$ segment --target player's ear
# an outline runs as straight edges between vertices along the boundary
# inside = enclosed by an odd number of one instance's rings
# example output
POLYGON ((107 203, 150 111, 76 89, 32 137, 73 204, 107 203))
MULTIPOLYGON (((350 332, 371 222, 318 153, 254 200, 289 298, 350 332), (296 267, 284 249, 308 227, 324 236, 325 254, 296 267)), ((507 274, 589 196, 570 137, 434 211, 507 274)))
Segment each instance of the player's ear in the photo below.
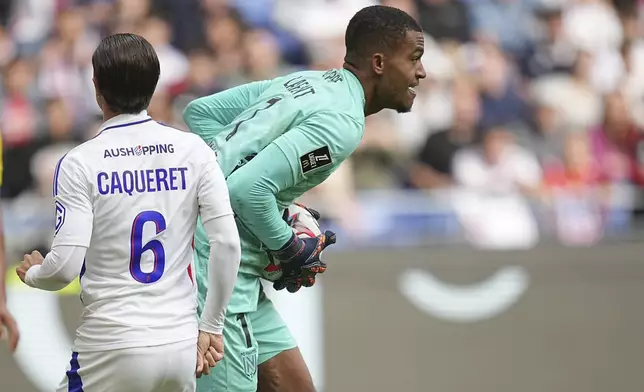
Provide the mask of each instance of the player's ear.
POLYGON ((374 53, 371 60, 372 70, 378 75, 382 75, 384 71, 384 54, 382 53, 374 53))

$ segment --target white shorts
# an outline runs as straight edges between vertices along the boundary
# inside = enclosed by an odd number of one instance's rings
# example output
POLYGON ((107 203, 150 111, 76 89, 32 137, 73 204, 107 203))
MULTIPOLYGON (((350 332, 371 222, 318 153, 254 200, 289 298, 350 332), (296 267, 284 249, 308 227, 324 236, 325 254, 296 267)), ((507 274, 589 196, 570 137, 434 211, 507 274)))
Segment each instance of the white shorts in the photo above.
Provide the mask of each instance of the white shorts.
POLYGON ((72 357, 65 376, 56 392, 194 392, 196 388, 195 372, 197 351, 196 346, 196 340, 190 340, 158 346, 132 348, 95 352, 72 353, 72 357))

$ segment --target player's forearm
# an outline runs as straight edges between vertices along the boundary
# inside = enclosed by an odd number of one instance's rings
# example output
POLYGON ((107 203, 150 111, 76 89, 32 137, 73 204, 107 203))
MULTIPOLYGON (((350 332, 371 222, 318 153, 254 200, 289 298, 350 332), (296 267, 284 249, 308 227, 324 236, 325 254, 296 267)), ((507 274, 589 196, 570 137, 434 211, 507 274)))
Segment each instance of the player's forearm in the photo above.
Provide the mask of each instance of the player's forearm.
POLYGON ((194 100, 188 104, 183 113, 183 120, 192 132, 198 135, 207 141, 212 140, 223 128, 229 124, 240 114, 266 89, 267 82, 254 82, 246 84, 211 95, 194 100))
POLYGON ((230 214, 206 221, 203 225, 209 239, 210 249, 210 255, 208 273, 208 290, 205 304, 200 323, 200 330, 209 333, 221 334, 223 329, 227 306, 230 299, 236 282, 241 256, 241 250, 239 237, 234 217, 230 214))
POLYGON ((291 239, 293 232, 283 219, 276 201, 276 195, 280 190, 289 188, 293 183, 291 166, 287 158, 277 146, 271 144, 260 154, 255 157, 252 161, 229 177, 227 182, 230 190, 231 205, 239 220, 265 245, 271 250, 277 250, 281 248, 291 239))
POLYGON ((6 277, 5 279, 6 269, 5 253, 4 238, 4 234, 1 219, 2 221, 2 217, 0 214, 0 306, 6 303, 6 290, 5 283, 6 277))
POLYGON ((5 303, 6 305, 6 289, 5 285, 6 275, 6 270, 5 272, 6 267, 2 266, 2 273, 0 273, 0 279, 2 279, 2 283, 0 283, 0 307, 2 307, 5 303))
POLYGON ((55 246, 45 257, 42 264, 31 267, 27 272, 25 278, 25 283, 31 287, 49 291, 55 291, 63 289, 73 281, 78 275, 81 269, 87 248, 76 246, 55 246))

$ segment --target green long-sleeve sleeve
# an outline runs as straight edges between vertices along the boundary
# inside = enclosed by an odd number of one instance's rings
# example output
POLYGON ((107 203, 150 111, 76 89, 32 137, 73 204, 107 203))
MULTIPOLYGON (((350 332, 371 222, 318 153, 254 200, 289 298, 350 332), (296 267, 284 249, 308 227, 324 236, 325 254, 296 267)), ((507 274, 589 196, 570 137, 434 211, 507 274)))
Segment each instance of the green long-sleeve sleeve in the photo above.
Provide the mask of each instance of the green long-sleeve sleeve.
POLYGON ((242 85, 208 96, 196 99, 190 102, 185 109, 183 113, 183 120, 192 132, 200 136, 206 143, 210 143, 214 138, 240 114, 244 111, 267 89, 270 84, 268 81, 259 81, 242 85))
POLYGON ((230 192, 232 206, 239 220, 264 244, 271 250, 279 249, 292 237, 292 232, 282 217, 279 209, 285 207, 306 191, 324 181, 356 148, 362 135, 362 126, 350 117, 342 114, 322 112, 312 116, 296 127, 285 133, 271 143, 251 160, 228 177, 227 182, 230 192))

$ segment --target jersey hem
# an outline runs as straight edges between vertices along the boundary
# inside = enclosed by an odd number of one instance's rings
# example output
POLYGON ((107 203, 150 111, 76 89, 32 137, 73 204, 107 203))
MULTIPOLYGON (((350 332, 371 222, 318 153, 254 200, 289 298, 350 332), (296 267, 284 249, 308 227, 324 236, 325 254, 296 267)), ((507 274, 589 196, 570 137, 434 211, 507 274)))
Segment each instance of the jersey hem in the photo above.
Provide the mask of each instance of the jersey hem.
POLYGON ((191 340, 195 340, 195 345, 198 336, 195 332, 194 336, 182 339, 170 338, 154 340, 154 341, 147 340, 143 341, 126 342, 110 344, 91 344, 75 343, 73 346, 74 351, 79 353, 86 352, 90 352, 109 351, 122 349, 146 347, 153 347, 184 342, 191 340))

